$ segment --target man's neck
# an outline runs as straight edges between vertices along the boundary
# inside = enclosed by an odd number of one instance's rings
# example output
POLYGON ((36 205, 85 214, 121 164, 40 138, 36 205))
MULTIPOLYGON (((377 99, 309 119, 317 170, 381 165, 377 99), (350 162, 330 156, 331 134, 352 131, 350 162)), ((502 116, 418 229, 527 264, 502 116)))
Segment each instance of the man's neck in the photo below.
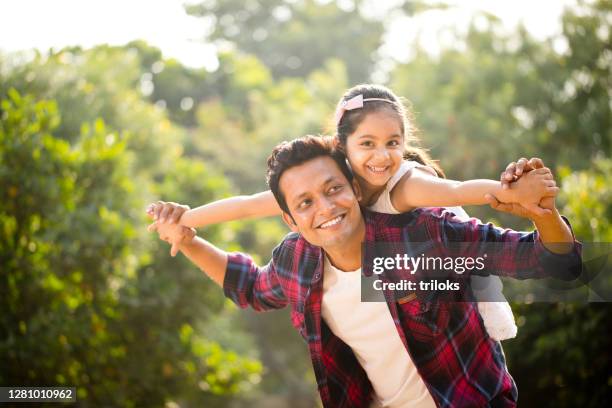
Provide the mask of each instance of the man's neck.
POLYGON ((365 221, 360 224, 359 230, 353 236, 351 240, 340 245, 329 248, 323 248, 333 266, 338 269, 345 272, 354 271, 361 268, 362 244, 365 240, 365 221))

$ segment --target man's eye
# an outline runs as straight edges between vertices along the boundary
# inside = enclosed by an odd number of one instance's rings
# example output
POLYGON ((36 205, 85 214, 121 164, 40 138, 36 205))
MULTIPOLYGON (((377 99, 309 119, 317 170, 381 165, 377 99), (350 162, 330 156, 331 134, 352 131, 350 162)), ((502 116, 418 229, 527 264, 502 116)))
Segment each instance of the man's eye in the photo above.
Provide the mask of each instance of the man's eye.
POLYGON ((330 194, 331 193, 334 193, 339 191, 343 188, 342 187, 341 185, 336 185, 338 186, 334 186, 329 189, 330 194))
POLYGON ((309 200, 305 200, 301 201, 298 205, 298 208, 302 209, 305 208, 311 204, 311 200, 307 199, 309 200))

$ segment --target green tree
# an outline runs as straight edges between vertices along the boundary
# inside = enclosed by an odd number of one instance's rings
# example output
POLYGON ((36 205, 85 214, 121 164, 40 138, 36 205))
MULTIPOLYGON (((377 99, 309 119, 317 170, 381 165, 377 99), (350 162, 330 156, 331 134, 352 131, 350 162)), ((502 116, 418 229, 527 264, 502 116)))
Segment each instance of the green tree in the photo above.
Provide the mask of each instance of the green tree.
POLYGON ((236 45, 239 50, 254 55, 268 67, 275 78, 288 77, 306 77, 325 63, 327 59, 338 58, 346 63, 350 83, 357 83, 367 81, 374 67, 375 59, 374 55, 382 43, 384 28, 381 21, 366 17, 362 11, 363 1, 347 2, 341 8, 335 1, 323 2, 312 0, 295 1, 281 0, 264 1, 256 0, 247 2, 232 0, 223 2, 215 1, 205 1, 187 6, 186 9, 189 14, 203 18, 204 24, 212 24, 211 29, 207 39, 218 43, 229 42, 236 45))
MULTIPOLYGON (((256 361, 230 353, 192 330, 211 310, 220 310, 220 295, 216 303, 198 304, 190 299, 209 295, 210 283, 175 269, 175 274, 143 267, 147 259, 145 233, 142 227, 142 187, 135 183, 131 173, 133 156, 127 149, 127 136, 110 130, 101 119, 82 127, 81 135, 71 143, 55 136, 61 117, 55 102, 35 99, 10 89, 1 101, 0 150, 0 180, 1 184, 0 229, 2 280, 0 301, 2 305, 0 349, 1 366, 0 383, 27 385, 53 384, 78 386, 78 399, 86 406, 112 405, 125 406, 163 405, 165 401, 178 397, 200 404, 218 399, 217 395, 240 392, 253 386, 261 369, 256 361), (180 297, 180 292, 190 296, 189 301, 180 297)), ((208 179, 199 174, 199 181, 208 179)))

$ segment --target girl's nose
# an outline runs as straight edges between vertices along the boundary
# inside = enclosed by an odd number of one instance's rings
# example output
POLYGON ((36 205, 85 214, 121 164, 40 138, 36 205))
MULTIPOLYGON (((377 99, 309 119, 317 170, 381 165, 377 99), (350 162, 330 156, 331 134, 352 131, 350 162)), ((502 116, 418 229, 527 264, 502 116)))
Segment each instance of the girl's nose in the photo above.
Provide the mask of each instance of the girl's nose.
POLYGON ((378 158, 385 159, 385 160, 389 158, 389 153, 386 148, 376 149, 375 156, 378 158))

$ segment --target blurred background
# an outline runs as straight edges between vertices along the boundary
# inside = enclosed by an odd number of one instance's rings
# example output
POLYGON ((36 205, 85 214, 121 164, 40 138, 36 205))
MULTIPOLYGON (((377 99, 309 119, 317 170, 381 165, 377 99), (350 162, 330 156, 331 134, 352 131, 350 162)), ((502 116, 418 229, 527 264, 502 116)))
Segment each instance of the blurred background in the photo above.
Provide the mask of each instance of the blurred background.
MULTIPOLYGON (((81 407, 315 407, 320 403, 305 343, 290 325, 287 310, 262 314, 237 310, 218 287, 181 256, 170 258, 167 245, 146 232, 145 205, 159 199, 195 205, 232 195, 265 190, 265 160, 276 143, 306 134, 328 133, 334 108, 344 89, 364 81, 386 84, 411 104, 422 142, 452 179, 497 178, 508 162, 523 157, 540 156, 553 170, 562 189, 558 204, 581 241, 612 242, 612 117, 612 2, 608 0, 577 1, 450 1, 196 0, 188 3, 169 1, 41 1, 3 2, 0 8, 0 368, 0 386, 75 386, 81 407)), ((612 400, 611 342, 612 310, 608 303, 512 304, 519 329, 518 337, 503 343, 510 370, 518 385, 521 406, 602 407, 612 400)), ((206 227, 199 234, 224 249, 247 251, 263 264, 287 231, 276 218, 206 227)), ((528 223, 483 208, 469 207, 469 214, 515 228, 532 228, 528 223)))

